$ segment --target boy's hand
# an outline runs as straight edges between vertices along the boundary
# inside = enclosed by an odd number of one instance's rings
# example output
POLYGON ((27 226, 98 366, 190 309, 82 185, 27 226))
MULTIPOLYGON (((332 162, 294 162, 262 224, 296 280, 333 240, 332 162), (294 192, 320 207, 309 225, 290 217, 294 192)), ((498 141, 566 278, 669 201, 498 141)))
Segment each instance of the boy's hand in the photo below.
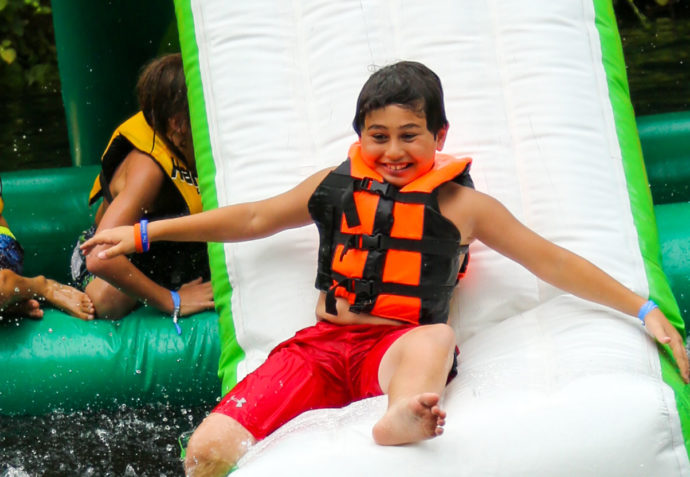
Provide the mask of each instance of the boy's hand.
POLYGON ((661 311, 657 308, 648 313, 645 319, 645 325, 647 329, 656 339, 660 343, 669 345, 679 369, 682 378, 686 384, 690 381, 690 366, 687 354, 683 344, 682 338, 675 328, 670 323, 661 311))
POLYGON ((88 255, 96 246, 101 245, 113 245, 97 253, 98 258, 105 259, 114 257, 120 255, 127 255, 135 252, 134 235, 133 226, 121 226, 110 229, 107 229, 97 233, 91 238, 84 242, 80 247, 84 255, 88 255))

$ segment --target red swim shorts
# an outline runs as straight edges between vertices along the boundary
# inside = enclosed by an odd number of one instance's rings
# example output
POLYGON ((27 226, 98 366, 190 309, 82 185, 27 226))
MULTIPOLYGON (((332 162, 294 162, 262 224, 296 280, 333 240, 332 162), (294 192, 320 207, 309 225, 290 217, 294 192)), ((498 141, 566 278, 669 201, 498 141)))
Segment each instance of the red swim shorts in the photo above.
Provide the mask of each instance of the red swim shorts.
POLYGON ((289 420, 305 411, 313 409, 342 407, 354 401, 383 394, 378 382, 378 370, 381 359, 392 343, 409 330, 413 329, 416 325, 337 325, 323 321, 297 332, 295 336, 280 344, 270 353, 265 363, 247 376, 228 393, 213 411, 233 418, 246 428, 256 439, 262 439, 289 420))

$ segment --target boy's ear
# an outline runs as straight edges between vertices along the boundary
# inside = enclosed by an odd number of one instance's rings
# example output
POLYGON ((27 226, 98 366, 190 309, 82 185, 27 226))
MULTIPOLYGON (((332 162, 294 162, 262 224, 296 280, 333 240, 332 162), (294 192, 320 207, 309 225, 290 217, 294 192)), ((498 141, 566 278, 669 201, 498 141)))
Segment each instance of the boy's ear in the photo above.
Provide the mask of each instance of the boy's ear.
POLYGON ((436 149, 437 151, 441 151, 443 149, 447 135, 449 125, 446 125, 440 129, 436 134, 436 149))

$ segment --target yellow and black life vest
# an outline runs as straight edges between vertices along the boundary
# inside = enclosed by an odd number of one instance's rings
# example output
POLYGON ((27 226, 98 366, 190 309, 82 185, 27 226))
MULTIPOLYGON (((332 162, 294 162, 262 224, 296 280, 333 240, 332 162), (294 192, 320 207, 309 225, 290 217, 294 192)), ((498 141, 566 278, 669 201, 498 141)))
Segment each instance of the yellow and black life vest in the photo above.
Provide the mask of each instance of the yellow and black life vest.
POLYGON ((153 130, 146 121, 142 112, 139 112, 120 125, 113 134, 101 159, 102 167, 100 174, 96 179, 89 195, 89 205, 93 204, 99 197, 104 196, 107 200, 112 201, 110 194, 109 184, 112 179, 114 172, 127 155, 134 148, 152 157, 163 170, 184 202, 186 209, 178 212, 192 214, 201 212, 202 208, 201 200, 198 188, 198 179, 195 173, 189 170, 185 162, 178 157, 153 130))
POLYGON ((387 182, 362 161, 359 142, 350 147, 347 160, 328 175, 316 189, 309 202, 309 211, 319 230, 320 239, 316 288, 326 292, 326 312, 336 314, 335 297, 347 298, 352 312, 365 312, 377 316, 418 324, 447 322, 450 296, 467 264, 467 246, 461 245, 461 236, 455 225, 441 214, 437 198, 438 188, 444 183, 453 181, 465 186, 474 187, 469 172, 471 158, 460 159, 437 153, 433 169, 400 189, 387 182), (460 258, 464 253, 464 260, 461 265, 460 258))

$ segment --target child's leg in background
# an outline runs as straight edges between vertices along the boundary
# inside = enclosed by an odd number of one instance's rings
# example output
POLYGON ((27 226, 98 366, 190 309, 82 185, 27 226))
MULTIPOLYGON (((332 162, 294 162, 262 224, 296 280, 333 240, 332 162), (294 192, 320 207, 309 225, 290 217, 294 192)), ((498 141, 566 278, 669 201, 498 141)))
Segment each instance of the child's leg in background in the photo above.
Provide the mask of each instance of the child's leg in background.
POLYGON ((93 307, 91 302, 85 294, 69 286, 61 284, 51 279, 40 276, 30 278, 21 276, 8 269, 1 269, 0 274, 0 310, 6 310, 12 313, 25 314, 32 318, 41 318, 43 314, 38 300, 44 299, 57 308, 78 318, 88 320, 93 318, 93 307))

